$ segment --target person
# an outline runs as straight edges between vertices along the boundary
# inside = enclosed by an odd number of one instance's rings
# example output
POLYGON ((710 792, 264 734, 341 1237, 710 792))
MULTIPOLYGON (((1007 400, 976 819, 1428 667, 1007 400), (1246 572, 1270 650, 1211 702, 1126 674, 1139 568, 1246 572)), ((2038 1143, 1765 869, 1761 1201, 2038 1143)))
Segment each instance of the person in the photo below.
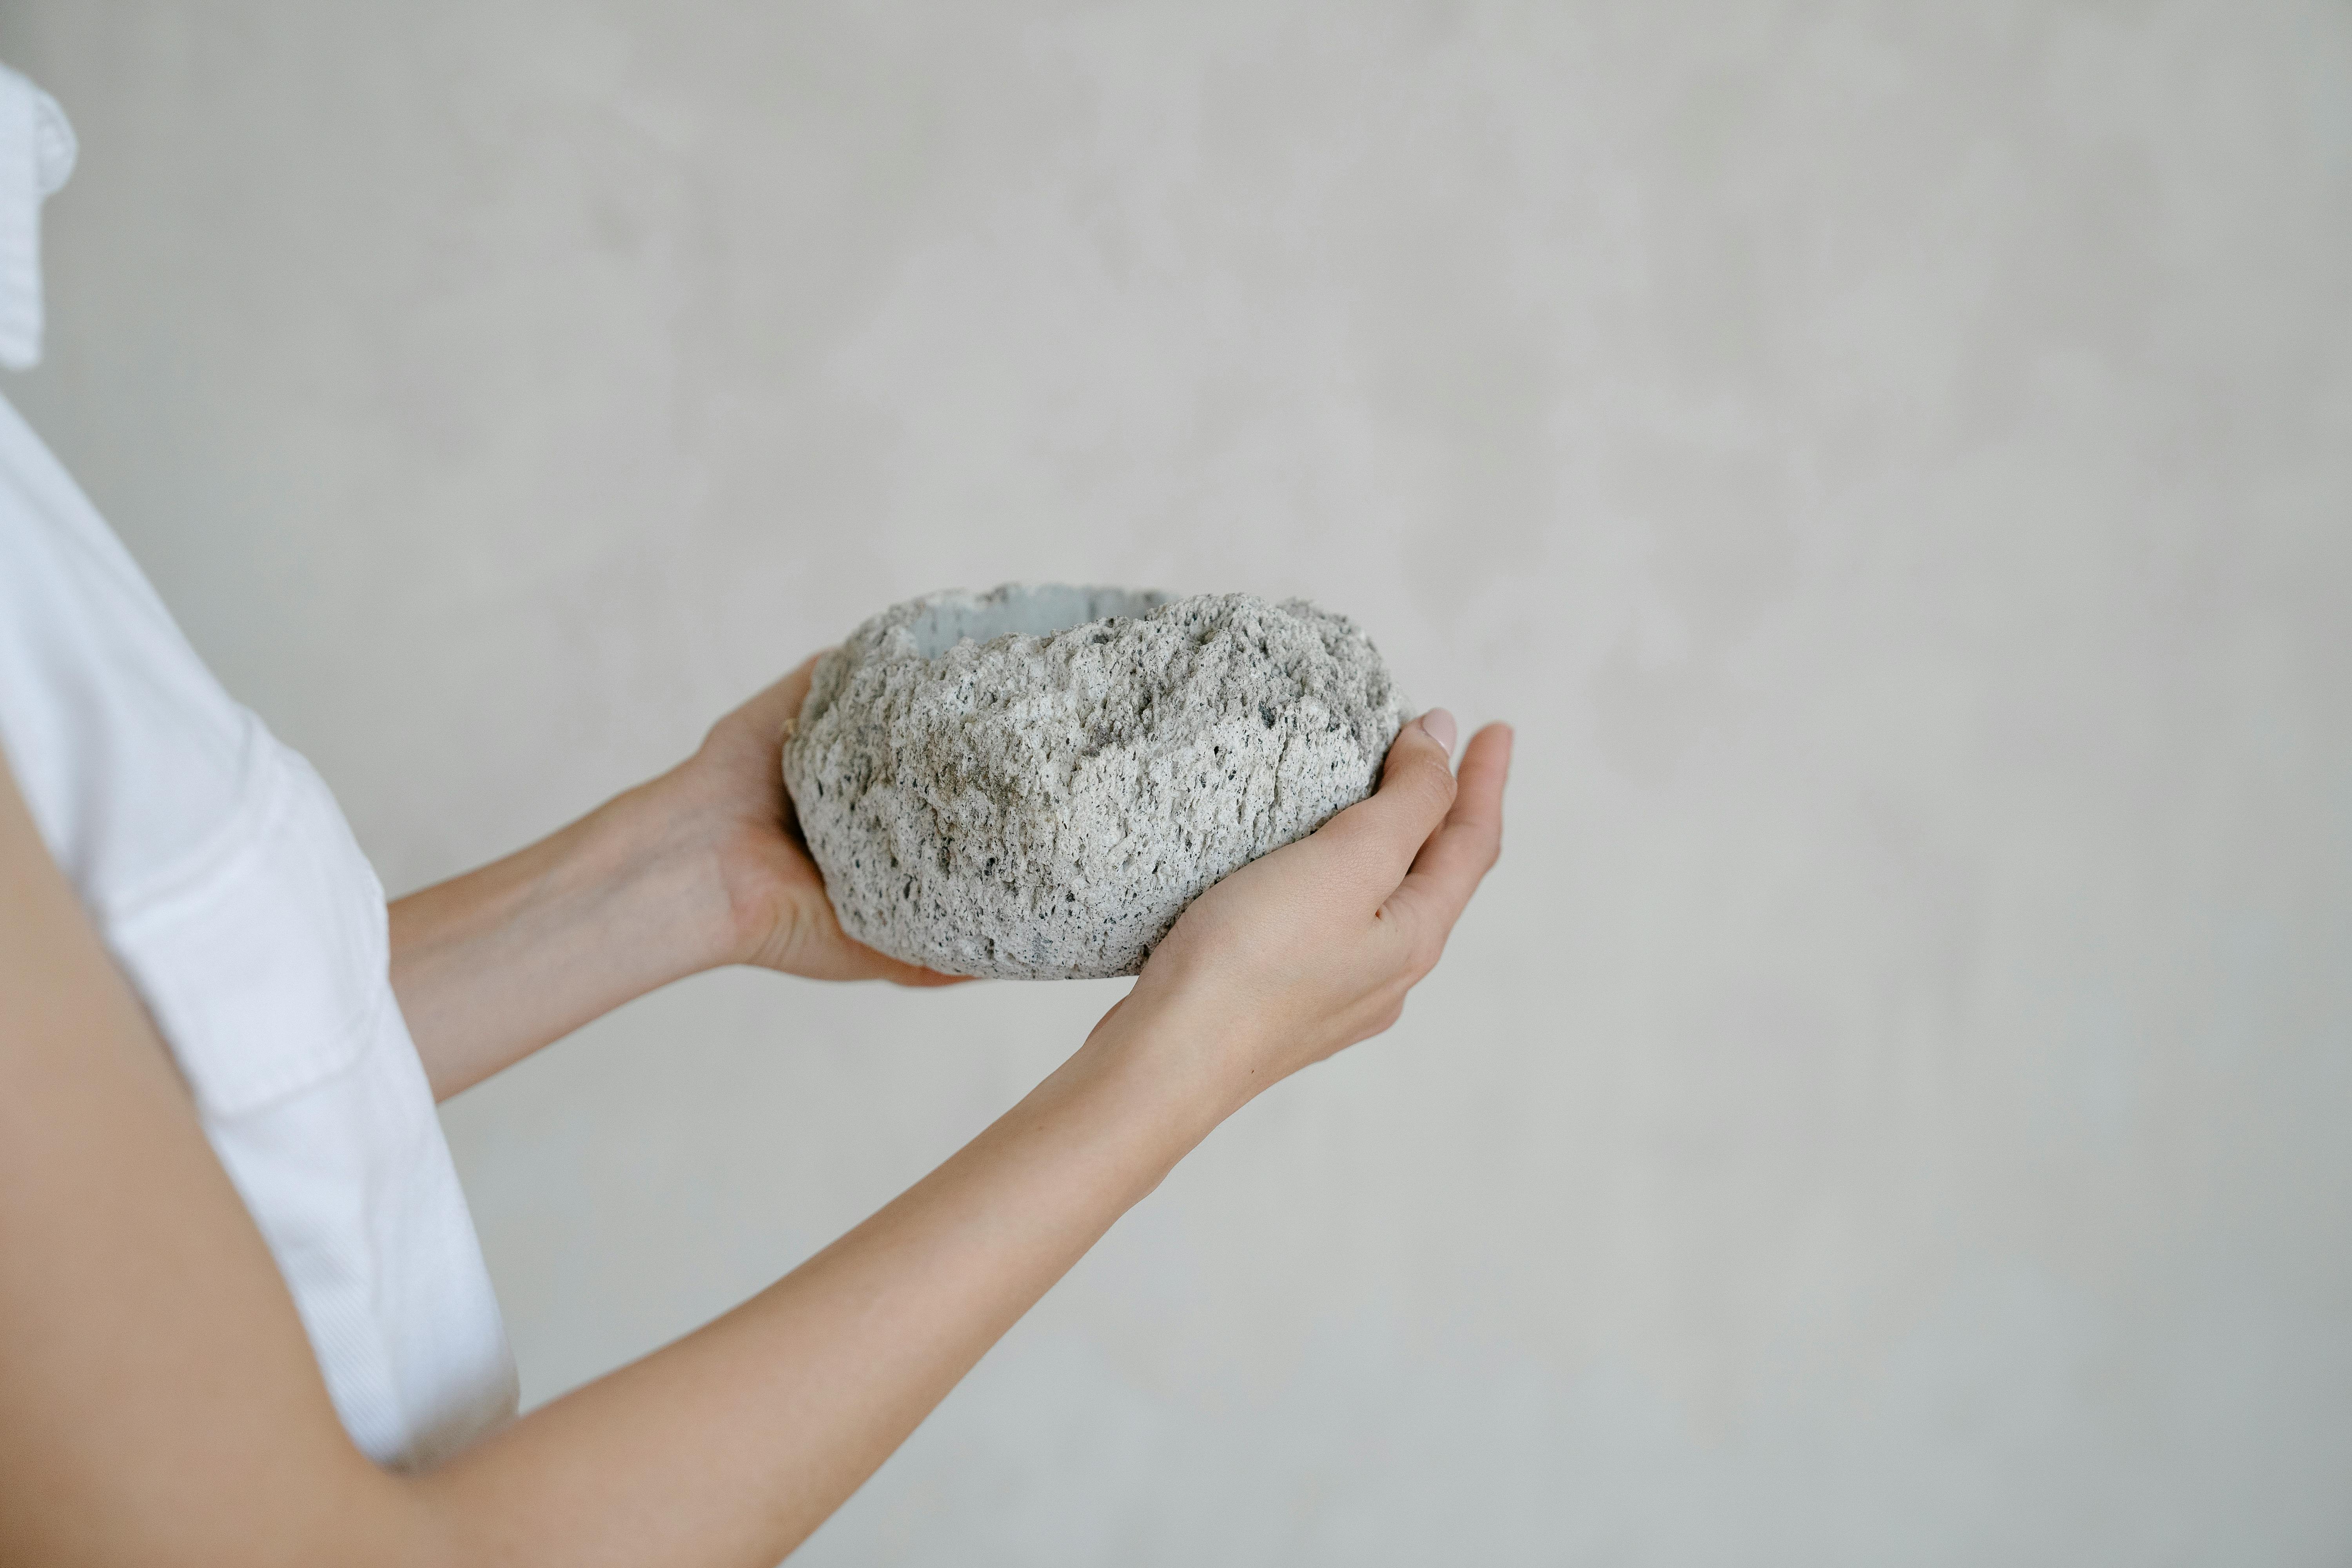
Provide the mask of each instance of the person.
MULTIPOLYGON (((880 1212, 717 1321, 527 1415, 434 1105, 633 996, 697 971, 739 963, 819 979, 950 984, 848 940, 793 827, 779 742, 808 685, 807 663, 717 722, 692 757, 529 849, 389 905, 319 777, 215 684, 118 542, 13 408, 0 404, 0 1560, 18 1563, 772 1563, 789 1552, 864 1480, 1005 1330, 1222 1120, 1279 1080, 1392 1025, 1497 853, 1511 731, 1489 725, 1452 765, 1453 720, 1435 710, 1403 728, 1371 797, 1223 880, 1194 902, 1074 1054, 999 1121, 880 1212)), ((64 117, 29 81, 0 68, 1 350, 20 365, 38 353, 37 211, 73 160, 64 117)))

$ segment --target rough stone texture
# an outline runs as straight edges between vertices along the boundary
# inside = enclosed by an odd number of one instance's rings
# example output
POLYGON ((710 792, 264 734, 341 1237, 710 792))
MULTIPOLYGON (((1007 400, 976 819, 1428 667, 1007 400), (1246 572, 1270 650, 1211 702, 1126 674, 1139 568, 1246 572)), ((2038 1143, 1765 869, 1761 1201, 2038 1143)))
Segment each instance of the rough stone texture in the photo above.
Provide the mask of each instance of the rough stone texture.
POLYGON ((898 605, 868 621, 821 661, 782 757, 802 827, 845 931, 885 952, 949 973, 1055 979, 1133 973, 1192 898, 1230 871, 1306 834, 1373 789, 1389 744, 1408 715, 1372 643, 1349 621, 1298 599, 1274 605, 1243 594, 1175 598, 1153 592, 1006 584, 985 594, 942 592, 898 605))

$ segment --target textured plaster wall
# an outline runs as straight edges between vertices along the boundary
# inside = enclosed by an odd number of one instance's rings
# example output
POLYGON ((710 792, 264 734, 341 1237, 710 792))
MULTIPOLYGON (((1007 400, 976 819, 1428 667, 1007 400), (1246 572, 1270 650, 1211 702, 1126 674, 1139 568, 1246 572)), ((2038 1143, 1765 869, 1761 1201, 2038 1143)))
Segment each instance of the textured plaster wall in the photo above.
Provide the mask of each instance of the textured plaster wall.
MULTIPOLYGON (((812 1563, 2332 1564, 2352 1555, 2352 12, 2336 4, 1042 5, 0 1, 0 54, 58 92, 83 133, 83 168, 50 211, 52 363, 6 388, 82 477, 227 682, 321 766, 395 889, 490 856, 675 759, 720 709, 882 605, 929 588, 1033 576, 1309 595, 1360 617, 1412 693, 1522 725, 1508 858, 1397 1031, 1254 1105, 1112 1234, 804 1553, 812 1563)), ((919 997, 727 973, 646 1000, 447 1110, 533 1401, 652 1347, 786 1268, 926 1169, 1058 1060, 1124 983, 993 986, 919 997)))

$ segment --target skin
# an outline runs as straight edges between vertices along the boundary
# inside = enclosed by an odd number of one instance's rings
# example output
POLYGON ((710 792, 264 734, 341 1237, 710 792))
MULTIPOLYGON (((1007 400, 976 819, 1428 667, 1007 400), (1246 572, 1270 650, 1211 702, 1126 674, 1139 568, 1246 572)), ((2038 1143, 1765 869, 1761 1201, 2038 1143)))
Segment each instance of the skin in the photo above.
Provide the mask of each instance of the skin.
POLYGON ((751 964, 823 981, 879 979, 908 985, 950 985, 961 979, 905 963, 855 942, 842 931, 816 869, 800 841, 781 773, 782 730, 807 696, 814 657, 716 723, 694 755, 664 775, 623 794, 568 827, 501 860, 391 903, 392 981, 436 1099, 446 1099, 630 999, 692 973, 729 964, 751 964))
MULTIPOLYGON (((0 768, 0 1562, 60 1564, 772 1564, 840 1505, 1020 1315, 1223 1118, 1281 1079, 1392 1024, 1497 852, 1511 732, 1490 725, 1449 769, 1453 721, 1438 710, 1399 735, 1378 793, 1306 839, 1237 871, 1196 902, 1076 1052, 1010 1111, 905 1194, 769 1289, 697 1332, 514 1422, 428 1474, 394 1474, 372 1466, 344 1436, 275 1264, 205 1142, 173 1063, 38 838, 8 773, 0 768)), ((744 962, 812 976, 945 984, 846 940, 793 833, 777 765, 778 732, 806 685, 807 666, 719 722, 692 759, 535 847, 394 905, 394 984, 437 1092, 453 1093, 622 1001, 696 969, 744 962)))

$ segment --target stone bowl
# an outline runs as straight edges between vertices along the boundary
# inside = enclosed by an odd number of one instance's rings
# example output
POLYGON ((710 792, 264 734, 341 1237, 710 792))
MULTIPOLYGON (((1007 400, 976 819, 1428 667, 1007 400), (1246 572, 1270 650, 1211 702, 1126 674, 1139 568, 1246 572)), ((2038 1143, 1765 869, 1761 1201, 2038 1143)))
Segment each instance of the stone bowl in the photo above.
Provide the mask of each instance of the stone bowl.
POLYGON ((787 733, 782 765, 799 824, 845 931, 887 954, 946 973, 1013 978, 1078 978, 1135 973, 1192 898, 1234 869, 1304 836, 1375 787, 1387 749, 1409 714, 1371 642, 1349 620, 1295 599, 1274 605, 1246 595, 1171 595, 1112 588, 1006 584, 983 594, 947 591, 901 604, 868 620, 817 662, 808 697, 787 733))

